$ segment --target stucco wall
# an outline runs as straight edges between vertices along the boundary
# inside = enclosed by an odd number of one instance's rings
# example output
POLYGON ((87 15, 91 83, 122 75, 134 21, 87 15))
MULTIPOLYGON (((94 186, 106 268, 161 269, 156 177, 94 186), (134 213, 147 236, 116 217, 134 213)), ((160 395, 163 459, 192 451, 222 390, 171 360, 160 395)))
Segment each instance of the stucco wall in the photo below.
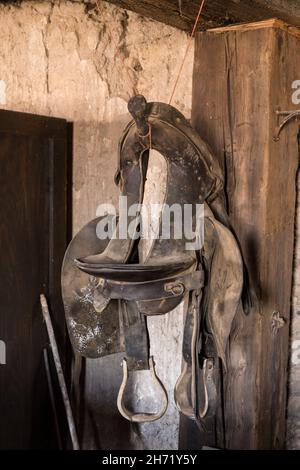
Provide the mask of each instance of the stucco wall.
MULTIPOLYGON (((127 100, 136 91, 145 95, 148 100, 168 101, 177 71, 187 43, 187 37, 185 33, 125 11, 100 1, 98 9, 93 9, 81 2, 58 1, 54 2, 32 1, 19 5, 0 4, 0 104, 1 108, 65 118, 74 123, 73 164, 73 233, 95 216, 97 205, 102 202, 117 202, 118 190, 112 182, 117 162, 117 144, 122 129, 128 121, 127 100)), ((155 448, 176 448, 178 435, 178 415, 173 402, 173 386, 180 369, 181 329, 182 313, 179 309, 170 315, 150 320, 149 329, 159 374, 168 387, 171 403, 167 415, 158 423, 150 425, 136 433, 132 432, 119 416, 115 406, 116 391, 121 379, 120 357, 88 361, 86 366, 85 385, 85 417, 80 424, 85 448, 125 447, 129 446, 155 448)), ((192 76, 193 48, 191 48, 173 103, 188 117, 190 112, 192 76)), ((150 192, 159 184, 160 164, 154 161, 152 165, 153 176, 150 192)))

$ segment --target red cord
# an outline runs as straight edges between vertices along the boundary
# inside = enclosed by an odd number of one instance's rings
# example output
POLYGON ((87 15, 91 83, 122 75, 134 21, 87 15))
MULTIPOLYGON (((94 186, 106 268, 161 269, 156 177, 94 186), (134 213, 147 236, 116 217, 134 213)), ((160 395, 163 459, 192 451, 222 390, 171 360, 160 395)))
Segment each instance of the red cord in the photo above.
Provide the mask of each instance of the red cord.
POLYGON ((185 53, 176 79, 175 82, 171 95, 169 102, 169 104, 171 104, 175 91, 177 87, 182 70, 187 56, 187 54, 191 45, 193 37, 194 37, 198 23, 200 19, 200 17, 205 1, 206 0, 202 0, 193 28, 189 38, 185 53))

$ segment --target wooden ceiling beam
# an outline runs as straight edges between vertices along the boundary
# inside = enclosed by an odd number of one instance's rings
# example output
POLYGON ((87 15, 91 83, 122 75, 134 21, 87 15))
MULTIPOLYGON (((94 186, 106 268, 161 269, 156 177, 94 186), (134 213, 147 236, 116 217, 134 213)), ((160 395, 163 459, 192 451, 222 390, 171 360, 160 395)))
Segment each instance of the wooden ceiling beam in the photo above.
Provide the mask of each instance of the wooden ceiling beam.
MULTIPOLYGON (((246 23, 263 20, 271 18, 278 18, 291 25, 300 26, 300 0, 207 0, 203 9, 201 21, 198 30, 202 30, 229 25, 241 23, 246 23)), ((199 6, 199 0, 105 0, 122 8, 133 11, 139 14, 186 31, 191 31, 199 6)))

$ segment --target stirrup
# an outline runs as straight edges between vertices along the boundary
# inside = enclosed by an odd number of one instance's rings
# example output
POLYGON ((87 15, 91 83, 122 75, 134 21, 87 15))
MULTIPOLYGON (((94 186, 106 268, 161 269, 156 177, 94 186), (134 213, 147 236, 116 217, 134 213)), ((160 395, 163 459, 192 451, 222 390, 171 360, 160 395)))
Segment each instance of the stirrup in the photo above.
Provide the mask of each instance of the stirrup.
POLYGON ((151 375, 156 387, 159 391, 161 396, 162 404, 161 409, 156 413, 135 413, 128 410, 124 403, 124 393, 127 385, 128 379, 128 367, 127 362, 125 358, 123 360, 123 378, 118 394, 117 403, 118 409, 121 415, 126 419, 132 422, 136 422, 140 423, 147 422, 152 422, 161 418, 165 413, 167 409, 168 405, 168 396, 166 391, 162 383, 156 374, 154 362, 152 355, 149 359, 149 364, 151 375))
POLYGON ((204 404, 202 409, 203 410, 199 409, 199 417, 200 419, 204 419, 206 416, 208 412, 209 406, 209 399, 207 386, 206 377, 207 359, 204 359, 202 371, 203 376, 204 388, 204 404))
POLYGON ((212 359, 210 358, 204 358, 203 365, 200 371, 202 377, 204 393, 204 401, 200 405, 197 411, 197 400, 200 398, 196 396, 197 390, 195 382, 195 378, 193 374, 192 367, 185 362, 183 369, 176 383, 174 393, 175 403, 178 410, 190 419, 203 420, 207 417, 214 415, 216 410, 217 401, 217 396, 216 387, 213 380, 213 373, 214 369, 212 359))

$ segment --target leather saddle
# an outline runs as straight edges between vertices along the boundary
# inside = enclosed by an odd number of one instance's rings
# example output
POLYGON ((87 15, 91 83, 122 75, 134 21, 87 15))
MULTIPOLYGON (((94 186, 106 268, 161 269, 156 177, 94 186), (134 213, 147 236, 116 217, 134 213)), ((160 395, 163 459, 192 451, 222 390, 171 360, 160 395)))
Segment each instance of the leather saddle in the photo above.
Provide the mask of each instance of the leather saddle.
MULTIPOLYGON (((98 217, 86 225, 74 238, 66 251, 62 272, 62 291, 68 330, 74 350, 81 355, 90 358, 96 358, 120 352, 124 352, 123 369, 123 378, 118 397, 118 409, 127 420, 138 422, 153 421, 162 417, 167 408, 168 398, 164 387, 157 375, 153 358, 149 356, 149 343, 147 327, 147 315, 163 315, 171 311, 185 300, 187 306, 183 337, 182 370, 175 387, 175 399, 178 410, 190 418, 198 421, 214 414, 217 400, 217 393, 214 381, 214 370, 219 360, 226 366, 225 352, 233 320, 240 302, 243 286, 243 263, 236 239, 230 230, 224 205, 223 182, 222 173, 216 160, 209 149, 182 114, 172 106, 162 103, 147 103, 143 96, 137 95, 129 101, 128 107, 133 119, 126 127, 119 143, 119 165, 115 179, 123 196, 127 197, 127 205, 142 204, 150 149, 156 150, 165 158, 167 165, 167 180, 164 207, 171 207, 175 204, 183 210, 187 204, 192 208, 191 215, 193 228, 202 226, 204 236, 202 242, 187 250, 189 240, 183 231, 182 237, 173 237, 176 221, 170 217, 170 237, 160 236, 153 240, 146 257, 140 257, 138 236, 123 238, 102 239, 97 234, 97 228, 108 223, 108 216, 98 217), (161 408, 152 413, 136 412, 127 408, 124 398, 129 372, 150 369, 161 398, 161 408), (199 204, 204 206, 204 216, 200 222, 196 208, 199 204)), ((127 222, 134 234, 138 233, 142 222, 139 212, 133 216, 127 215, 127 222)))

